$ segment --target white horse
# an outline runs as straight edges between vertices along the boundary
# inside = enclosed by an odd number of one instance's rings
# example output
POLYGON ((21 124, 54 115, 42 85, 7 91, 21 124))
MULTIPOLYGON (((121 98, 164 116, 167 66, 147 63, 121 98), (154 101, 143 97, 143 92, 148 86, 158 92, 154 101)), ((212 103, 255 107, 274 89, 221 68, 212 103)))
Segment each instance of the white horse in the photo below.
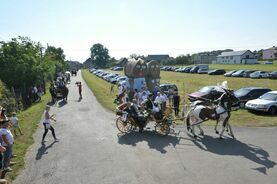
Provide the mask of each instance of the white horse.
POLYGON ((221 97, 217 100, 218 104, 214 105, 207 105, 201 101, 196 101, 191 104, 191 108, 187 114, 186 117, 186 122, 188 131, 192 133, 194 137, 196 137, 195 132, 195 126, 197 126, 198 127, 200 131, 200 135, 204 135, 204 131, 203 130, 200 126, 200 124, 208 120, 216 120, 216 123, 215 130, 218 135, 217 127, 219 123, 222 123, 222 129, 219 135, 221 139, 223 134, 226 129, 230 131, 230 135, 234 138, 235 138, 231 126, 228 121, 230 117, 231 113, 230 113, 232 105, 234 107, 238 105, 238 100, 231 91, 224 89, 225 93, 223 93, 221 97))

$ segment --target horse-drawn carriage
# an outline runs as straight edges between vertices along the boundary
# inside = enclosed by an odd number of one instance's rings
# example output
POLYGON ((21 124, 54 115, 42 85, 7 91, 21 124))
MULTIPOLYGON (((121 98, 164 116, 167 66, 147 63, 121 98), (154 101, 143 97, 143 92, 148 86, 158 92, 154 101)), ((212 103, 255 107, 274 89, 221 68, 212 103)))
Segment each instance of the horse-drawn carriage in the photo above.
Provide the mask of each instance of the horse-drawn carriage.
MULTIPOLYGON (((170 108, 166 108, 163 113, 161 119, 158 119, 154 112, 152 112, 148 110, 143 111, 142 116, 138 118, 143 118, 145 122, 144 127, 151 122, 154 122, 155 133, 156 132, 161 135, 167 135, 171 132, 171 128, 169 127, 173 127, 175 124, 172 117, 171 118, 172 109, 170 108)), ((116 125, 119 131, 123 133, 127 133, 131 131, 136 130, 139 126, 139 125, 136 119, 129 114, 128 112, 120 110, 117 110, 116 115, 117 113, 116 125)))
MULTIPOLYGON (((224 92, 221 97, 216 100, 212 101, 209 99, 201 99, 193 102, 184 106, 183 110, 182 117, 177 119, 183 120, 186 124, 188 132, 192 134, 195 137, 197 137, 195 133, 195 126, 199 128, 200 132, 200 135, 204 135, 204 132, 200 126, 200 124, 208 120, 216 120, 215 131, 218 135, 219 133, 219 138, 222 138, 224 131, 228 131, 231 136, 235 138, 230 124, 228 122, 231 115, 231 111, 239 109, 239 101, 234 94, 232 90, 230 90, 226 87, 221 87, 224 92), (222 124, 222 129, 220 133, 216 130, 219 123, 222 124)), ((156 132, 162 135, 168 135, 170 132, 170 126, 175 124, 174 121, 178 120, 171 117, 172 109, 170 108, 166 108, 162 117, 162 119, 157 119, 154 113, 147 111, 144 115, 145 120, 147 125, 151 121, 153 121, 156 132)), ((116 125, 119 131, 123 133, 129 132, 137 128, 138 124, 130 114, 126 112, 119 111, 117 114, 116 125)))

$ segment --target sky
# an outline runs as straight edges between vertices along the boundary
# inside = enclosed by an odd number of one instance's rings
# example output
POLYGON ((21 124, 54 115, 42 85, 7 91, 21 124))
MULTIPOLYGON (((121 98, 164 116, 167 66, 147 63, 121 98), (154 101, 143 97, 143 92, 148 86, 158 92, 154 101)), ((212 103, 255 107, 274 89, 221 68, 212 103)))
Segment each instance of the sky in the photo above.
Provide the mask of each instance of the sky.
POLYGON ((90 57, 90 49, 93 44, 100 43, 106 47, 109 51, 110 56, 118 59, 122 57, 128 57, 132 54, 142 55, 155 54, 168 54, 173 57, 184 54, 191 54, 204 51, 208 51, 222 49, 228 49, 241 50, 248 49, 253 50, 269 48, 277 44, 277 15, 276 10, 277 4, 277 0, 162 0, 42 0, 37 1, 33 0, 0 0, 0 40, 8 41, 12 38, 19 36, 29 36, 33 41, 41 42, 43 46, 49 45, 63 48, 67 60, 76 60, 82 62, 90 57))

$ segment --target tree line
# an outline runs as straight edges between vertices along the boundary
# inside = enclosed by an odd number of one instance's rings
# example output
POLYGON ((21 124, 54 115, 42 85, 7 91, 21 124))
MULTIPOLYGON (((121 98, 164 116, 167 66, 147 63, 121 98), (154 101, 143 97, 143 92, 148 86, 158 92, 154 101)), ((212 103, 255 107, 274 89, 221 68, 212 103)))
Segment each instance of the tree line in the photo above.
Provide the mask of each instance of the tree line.
POLYGON ((55 75, 57 72, 65 70, 67 67, 65 60, 65 57, 63 49, 52 46, 43 47, 41 43, 33 41, 27 37, 23 37, 19 36, 8 41, 0 41, 0 105, 10 106, 14 106, 12 102, 14 97, 18 103, 22 103, 22 105, 17 105, 17 109, 18 108, 23 105, 24 107, 24 102, 23 98, 27 95, 30 89, 34 85, 41 85, 45 88, 45 83, 50 80, 53 80, 55 75), (10 103, 8 99, 12 100, 10 103))

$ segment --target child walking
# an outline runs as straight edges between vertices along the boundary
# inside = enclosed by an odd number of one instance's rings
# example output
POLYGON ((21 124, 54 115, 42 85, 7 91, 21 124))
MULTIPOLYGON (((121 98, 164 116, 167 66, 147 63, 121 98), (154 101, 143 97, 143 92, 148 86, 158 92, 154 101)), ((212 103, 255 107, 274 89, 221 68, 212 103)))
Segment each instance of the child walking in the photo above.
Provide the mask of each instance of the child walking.
POLYGON ((51 126, 50 121, 51 120, 55 121, 56 123, 56 119, 53 116, 55 115, 51 115, 49 114, 50 108, 49 104, 48 106, 47 104, 44 114, 44 121, 43 119, 44 133, 42 139, 42 143, 46 142, 45 141, 45 136, 47 135, 49 128, 52 133, 52 135, 55 141, 58 141, 57 137, 56 137, 54 128, 51 126))
POLYGON ((20 135, 24 135, 23 134, 19 125, 19 122, 17 117, 16 116, 16 112, 13 112, 12 115, 12 117, 10 117, 10 121, 12 125, 13 133, 14 131, 14 136, 17 137, 17 133, 16 131, 18 128, 18 130, 20 134, 20 135))

